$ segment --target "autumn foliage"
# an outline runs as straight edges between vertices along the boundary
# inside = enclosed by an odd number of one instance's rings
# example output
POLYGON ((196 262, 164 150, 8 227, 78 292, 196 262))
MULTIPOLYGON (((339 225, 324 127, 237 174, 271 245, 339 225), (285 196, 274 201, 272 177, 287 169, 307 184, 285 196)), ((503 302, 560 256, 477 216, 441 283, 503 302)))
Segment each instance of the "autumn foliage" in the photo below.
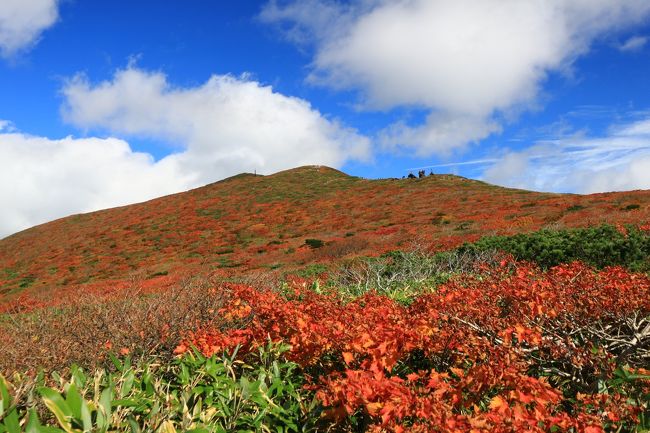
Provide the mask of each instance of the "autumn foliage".
MULTIPOLYGON (((650 237, 650 191, 581 196, 537 193, 501 188, 452 176, 436 176, 414 180, 352 178, 329 168, 307 167, 265 177, 243 175, 199 189, 137 205, 66 218, 0 240, 0 373, 12 375, 16 369, 34 376, 39 368, 77 371, 74 362, 93 372, 110 392, 125 386, 136 401, 123 407, 124 425, 136 412, 142 431, 172 431, 198 428, 219 431, 212 420, 224 418, 263 431, 260 420, 271 419, 278 427, 290 417, 293 427, 283 431, 382 432, 639 432, 650 428, 650 237), (141 402, 156 406, 173 404, 162 426, 141 402), (249 419, 228 411, 250 397, 249 419), (217 368, 225 391, 207 385, 217 368), (159 385, 133 387, 131 360, 137 365, 137 381, 159 385), (219 393, 221 413, 206 403, 219 393), (111 362, 118 359, 119 379, 111 362), (415 243, 424 248, 408 252, 415 243)), ((2 379, 3 388, 22 395, 12 397, 13 426, 28 427, 31 412, 37 410, 29 386, 22 387, 2 379)), ((81 402, 69 385, 60 381, 55 392, 81 402)), ((0 398, 0 433, 9 418, 0 398)), ((97 405, 90 406, 99 420, 97 405)))
POLYGON ((326 167, 302 167, 268 176, 241 175, 194 190, 157 199, 144 203, 64 218, 18 233, 0 241, 0 311, 4 302, 47 303, 62 296, 73 298, 79 292, 105 293, 136 279, 150 285, 170 287, 189 274, 215 270, 237 276, 274 270, 289 272, 313 262, 326 262, 346 256, 364 255, 370 256, 401 248, 415 238, 423 238, 437 250, 446 250, 488 235, 525 233, 545 228, 586 227, 605 223, 644 225, 650 224, 650 191, 638 191, 585 195, 539 193, 498 187, 481 182, 450 175, 437 175, 415 180, 389 179, 370 180, 353 177, 326 167), (320 240, 324 246, 314 249, 305 243, 307 239, 320 240))
POLYGON ((347 304, 334 294, 316 294, 306 281, 294 280, 282 292, 257 290, 240 284, 224 287, 232 299, 218 314, 232 322, 228 330, 206 329, 194 333, 175 350, 180 354, 195 346, 206 355, 217 354, 240 345, 245 352, 270 339, 291 344, 289 359, 298 362, 312 378, 312 385, 331 419, 344 423, 354 414, 375 431, 570 431, 601 432, 603 427, 614 430, 636 424, 647 404, 625 395, 624 389, 602 391, 619 374, 636 374, 647 398, 650 372, 641 368, 648 365, 648 334, 642 342, 635 338, 643 329, 624 329, 631 326, 647 327, 650 310, 650 279, 615 267, 598 272, 576 262, 543 271, 531 265, 505 261, 499 266, 483 270, 480 276, 455 278, 431 294, 423 295, 407 307, 372 292, 347 304))

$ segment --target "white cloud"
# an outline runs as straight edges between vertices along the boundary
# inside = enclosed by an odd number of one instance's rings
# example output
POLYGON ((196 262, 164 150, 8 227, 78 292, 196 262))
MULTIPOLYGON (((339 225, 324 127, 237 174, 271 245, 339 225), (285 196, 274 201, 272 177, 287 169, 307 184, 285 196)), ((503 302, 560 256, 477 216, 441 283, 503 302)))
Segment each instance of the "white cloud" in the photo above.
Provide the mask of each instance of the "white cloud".
POLYGON ((392 142, 422 154, 439 152, 453 117, 467 127, 467 134, 460 131, 445 145, 452 149, 483 138, 497 130, 493 125, 496 116, 527 108, 533 104, 548 73, 552 71, 567 71, 575 58, 587 52, 592 41, 601 34, 638 24, 650 15, 650 2, 643 0, 555 0, 533 1, 507 0, 358 0, 349 4, 320 0, 282 2, 272 1, 262 10, 261 19, 283 25, 292 40, 310 33, 315 47, 311 80, 331 87, 361 89, 366 107, 383 109, 401 106, 425 107, 433 113, 425 124, 412 131, 402 126, 403 136, 392 134, 392 142))
POLYGON ((63 90, 66 101, 63 110, 67 120, 81 127, 108 129, 111 133, 167 140, 176 145, 176 152, 156 162, 150 154, 133 151, 126 141, 115 138, 68 138, 56 140, 13 132, 9 122, 0 122, 0 186, 0 200, 5 206, 0 216, 0 237, 30 226, 70 214, 131 203, 198 186, 241 172, 269 173, 306 164, 320 164, 338 167, 350 159, 365 159, 369 153, 369 140, 353 131, 325 118, 305 101, 275 93, 271 88, 246 79, 227 76, 214 76, 201 86, 183 89, 170 87, 164 75, 130 68, 116 73, 112 80, 94 86, 81 76, 71 80, 63 90))
MULTIPOLYGON (((528 187, 529 162, 528 155, 524 153, 508 153, 501 159, 487 169, 483 172, 483 177, 490 182, 500 185, 523 188, 528 187)), ((535 189, 531 187, 528 189, 535 189)))
POLYGON ((197 175, 197 182, 204 183, 243 171, 272 172, 300 165, 319 164, 338 166, 351 159, 366 159, 369 154, 369 140, 334 121, 326 119, 306 101, 274 92, 271 87, 243 78, 228 76, 213 76, 203 85, 191 88, 173 88, 163 74, 129 68, 117 72, 112 80, 93 85, 83 77, 77 77, 68 83, 63 90, 66 101, 63 111, 65 120, 83 128, 104 128, 113 133, 149 137, 169 141, 182 147, 182 152, 171 156, 184 170, 197 175))
POLYGON ((133 152, 126 142, 115 138, 101 139, 97 138, 77 139, 70 137, 54 140, 17 133, 0 133, 0 189, 0 201, 3 205, 3 211, 0 215, 0 238, 24 228, 73 213, 84 212, 141 201, 194 186, 192 178, 180 172, 179 168, 170 161, 154 162, 149 154, 133 152))
POLYGON ((618 47, 620 51, 626 52, 639 51, 645 46, 648 41, 648 37, 644 36, 633 36, 628 39, 618 47))
POLYGON ((508 153, 485 170, 482 177, 486 180, 499 185, 543 191, 591 193, 598 192, 640 189, 650 189, 650 117, 624 125, 611 128, 610 133, 602 137, 587 137, 581 136, 561 138, 541 143, 523 151, 508 153))
POLYGON ((476 142, 493 133, 501 131, 501 127, 495 122, 486 117, 469 115, 453 114, 446 112, 435 112, 428 115, 425 125, 413 127, 401 122, 395 123, 381 132, 379 139, 385 149, 398 151, 402 148, 408 148, 414 150, 417 156, 424 157, 434 153, 447 156, 454 150, 462 148, 470 142, 476 142))
POLYGON ((37 42, 42 32, 54 24, 58 18, 58 0, 2 0, 0 3, 0 54, 5 57, 9 57, 19 51, 30 47, 37 42))
POLYGON ((328 2, 321 0, 304 0, 297 2, 286 2, 280 6, 276 1, 272 0, 264 6, 260 14, 260 19, 266 22, 287 23, 283 30, 288 40, 301 45, 306 45, 315 39, 321 41, 332 39, 336 36, 343 36, 336 33, 343 30, 353 24, 359 5, 354 3, 346 4, 335 2, 328 2))
POLYGON ((12 122, 5 120, 0 119, 0 132, 13 132, 14 130, 14 126, 13 126, 12 122))

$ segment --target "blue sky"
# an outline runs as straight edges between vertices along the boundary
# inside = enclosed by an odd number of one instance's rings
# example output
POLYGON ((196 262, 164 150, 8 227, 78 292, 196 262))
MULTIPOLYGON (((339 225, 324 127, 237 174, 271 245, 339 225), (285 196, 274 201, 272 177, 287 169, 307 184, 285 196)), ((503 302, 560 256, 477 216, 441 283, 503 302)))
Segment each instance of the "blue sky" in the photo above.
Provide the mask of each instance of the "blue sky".
POLYGON ((246 170, 268 173, 303 164, 327 164, 364 178, 401 177, 419 167, 476 178, 503 185, 537 190, 580 193, 650 188, 650 4, 644 0, 549 0, 544 2, 511 0, 364 0, 340 2, 326 0, 210 2, 197 1, 154 1, 4 0, 0 4, 0 200, 7 211, 0 219, 0 236, 65 215, 135 202, 199 186, 246 170))

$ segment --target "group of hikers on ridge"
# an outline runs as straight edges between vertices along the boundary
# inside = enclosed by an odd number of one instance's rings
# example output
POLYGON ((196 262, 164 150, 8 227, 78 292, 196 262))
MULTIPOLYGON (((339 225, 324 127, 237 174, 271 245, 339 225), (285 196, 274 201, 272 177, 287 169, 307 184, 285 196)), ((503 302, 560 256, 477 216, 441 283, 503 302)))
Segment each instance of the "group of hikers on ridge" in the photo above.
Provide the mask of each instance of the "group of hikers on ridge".
MULTIPOLYGON (((424 178, 426 175, 425 170, 420 170, 419 169, 417 178, 424 178)), ((409 173, 407 177, 410 179, 415 179, 416 177, 413 173, 409 173)), ((434 174, 432 170, 430 170, 429 176, 433 176, 434 174)), ((402 177, 405 178, 405 176, 402 177)))

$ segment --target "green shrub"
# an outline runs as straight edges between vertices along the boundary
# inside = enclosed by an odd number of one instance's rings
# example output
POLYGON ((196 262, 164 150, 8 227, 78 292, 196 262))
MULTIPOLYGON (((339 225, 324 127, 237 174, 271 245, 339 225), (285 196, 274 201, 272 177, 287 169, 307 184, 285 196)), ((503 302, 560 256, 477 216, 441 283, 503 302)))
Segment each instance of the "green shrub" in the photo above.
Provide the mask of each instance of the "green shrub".
POLYGON ((325 245, 324 241, 323 241, 319 239, 313 239, 309 238, 305 240, 305 244, 309 246, 310 248, 314 249, 319 248, 325 245))
POLYGON ((599 268, 616 265, 625 266, 635 271, 650 271, 650 236, 637 228, 627 226, 627 234, 623 233, 613 226, 607 224, 596 227, 560 230, 543 230, 536 232, 511 236, 499 236, 485 237, 474 243, 461 246, 459 250, 464 251, 487 250, 500 250, 511 254, 520 260, 534 261, 543 267, 549 267, 573 261, 581 261, 599 268))

